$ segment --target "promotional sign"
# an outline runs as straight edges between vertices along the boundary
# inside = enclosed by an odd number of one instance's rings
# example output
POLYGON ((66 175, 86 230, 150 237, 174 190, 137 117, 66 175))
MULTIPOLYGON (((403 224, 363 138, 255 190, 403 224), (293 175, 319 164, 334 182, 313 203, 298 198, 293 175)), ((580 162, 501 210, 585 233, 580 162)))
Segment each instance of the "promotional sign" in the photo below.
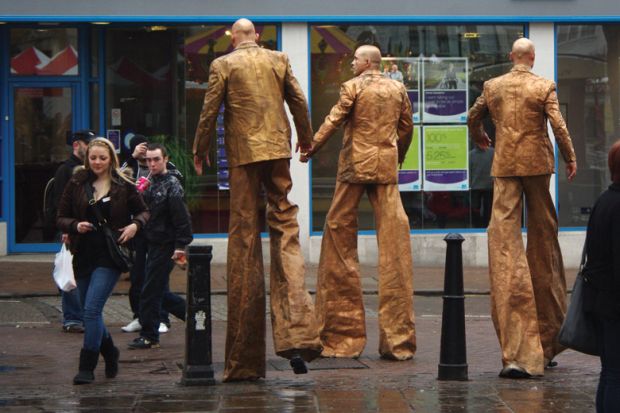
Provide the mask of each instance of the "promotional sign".
POLYGON ((466 58, 428 58, 422 60, 424 93, 423 94, 423 122, 428 123, 463 123, 467 122, 468 98, 468 62, 466 58))
POLYGON ((389 57, 387 58, 382 58, 382 72, 384 76, 400 82, 405 85, 412 106, 413 118, 414 123, 419 123, 421 119, 420 116, 420 60, 417 58, 395 58, 389 57))
POLYGON ((109 141, 113 143, 115 150, 116 154, 121 152, 121 131, 119 130, 107 130, 106 135, 106 137, 109 141))
POLYGON ((111 125, 114 126, 121 126, 121 109, 119 108, 112 108, 111 111, 111 125))
POLYGON ((420 132, 421 126, 414 126, 412 134, 412 140, 402 165, 399 171, 398 178, 399 190, 404 192, 407 191, 419 191, 422 189, 421 168, 420 132))
POLYGON ((423 166, 423 187, 425 191, 469 191, 469 169, 468 130, 466 125, 440 126, 424 126, 423 131, 423 155, 424 159, 423 166))
POLYGON ((229 176, 228 161, 226 156, 225 143, 224 118, 224 105, 221 105, 216 122, 216 134, 217 150, 216 159, 217 174, 218 190, 229 190, 229 176))

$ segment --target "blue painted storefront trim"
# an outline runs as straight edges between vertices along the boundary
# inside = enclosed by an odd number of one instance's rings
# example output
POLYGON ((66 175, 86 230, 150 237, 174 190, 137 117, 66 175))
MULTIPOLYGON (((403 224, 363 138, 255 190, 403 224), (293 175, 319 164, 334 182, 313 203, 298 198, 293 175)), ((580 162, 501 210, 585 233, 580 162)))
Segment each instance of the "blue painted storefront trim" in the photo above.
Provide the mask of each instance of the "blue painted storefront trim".
POLYGON ((564 16, 560 15, 546 16, 511 16, 495 15, 491 16, 475 15, 447 16, 430 15, 426 16, 416 15, 353 15, 349 16, 313 15, 288 16, 268 15, 242 16, 238 15, 178 16, 133 15, 129 16, 107 15, 90 15, 76 16, 60 15, 56 16, 44 15, 8 15, 4 16, 0 15, 1 22, 69 22, 78 23, 82 22, 141 23, 231 23, 241 17, 246 17, 257 23, 277 22, 284 23, 302 22, 313 23, 354 23, 365 22, 388 23, 410 23, 414 22, 431 23, 465 23, 469 24, 482 23, 526 23, 530 22, 577 23, 593 23, 616 22, 620 21, 620 15, 602 16, 564 16))

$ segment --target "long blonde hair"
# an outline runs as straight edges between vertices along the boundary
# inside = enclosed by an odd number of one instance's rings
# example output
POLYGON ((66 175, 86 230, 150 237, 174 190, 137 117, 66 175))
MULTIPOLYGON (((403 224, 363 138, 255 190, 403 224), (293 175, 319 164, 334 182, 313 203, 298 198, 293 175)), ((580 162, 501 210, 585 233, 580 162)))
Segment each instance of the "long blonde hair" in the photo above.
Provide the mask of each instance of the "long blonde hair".
POLYGON ((85 170, 91 170, 89 160, 89 154, 92 147, 96 146, 106 148, 111 160, 110 167, 108 171, 111 180, 120 183, 117 177, 131 184, 134 184, 133 180, 127 176, 120 168, 120 164, 117 156, 115 150, 113 143, 107 139, 102 137, 98 137, 90 141, 87 148, 84 163, 85 170))

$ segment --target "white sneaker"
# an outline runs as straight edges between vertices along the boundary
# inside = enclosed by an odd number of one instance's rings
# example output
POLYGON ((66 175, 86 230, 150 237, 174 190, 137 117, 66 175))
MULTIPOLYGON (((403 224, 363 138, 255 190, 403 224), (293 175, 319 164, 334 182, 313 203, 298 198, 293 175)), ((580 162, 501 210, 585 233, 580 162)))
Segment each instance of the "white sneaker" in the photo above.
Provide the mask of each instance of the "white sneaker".
POLYGON ((122 331, 125 332, 131 333, 132 332, 137 332, 141 331, 142 328, 139 319, 134 319, 129 323, 125 326, 121 327, 122 331))
POLYGON ((168 326, 164 323, 160 323, 158 331, 160 334, 167 333, 169 330, 168 326))

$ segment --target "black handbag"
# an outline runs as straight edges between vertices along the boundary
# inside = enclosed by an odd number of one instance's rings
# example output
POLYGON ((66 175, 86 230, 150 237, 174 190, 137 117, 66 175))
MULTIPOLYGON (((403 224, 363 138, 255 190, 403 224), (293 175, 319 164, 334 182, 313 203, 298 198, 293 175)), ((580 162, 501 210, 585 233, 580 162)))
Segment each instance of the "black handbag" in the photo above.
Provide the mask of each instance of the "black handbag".
POLYGON ((559 343, 576 351, 591 355, 598 356, 599 352, 597 337, 593 316, 591 314, 584 311, 584 304, 586 289, 591 288, 588 284, 587 272, 585 270, 587 258, 586 256, 587 236, 583 249, 581 262, 572 292, 571 299, 565 319, 561 327, 558 337, 559 343))
POLYGON ((134 262, 135 252, 126 245, 117 243, 117 237, 114 230, 109 225, 106 219, 102 216, 101 212, 97 206, 90 184, 87 181, 84 186, 89 203, 92 207, 100 229, 103 232, 109 254, 114 263, 121 272, 127 272, 131 270, 134 262))

